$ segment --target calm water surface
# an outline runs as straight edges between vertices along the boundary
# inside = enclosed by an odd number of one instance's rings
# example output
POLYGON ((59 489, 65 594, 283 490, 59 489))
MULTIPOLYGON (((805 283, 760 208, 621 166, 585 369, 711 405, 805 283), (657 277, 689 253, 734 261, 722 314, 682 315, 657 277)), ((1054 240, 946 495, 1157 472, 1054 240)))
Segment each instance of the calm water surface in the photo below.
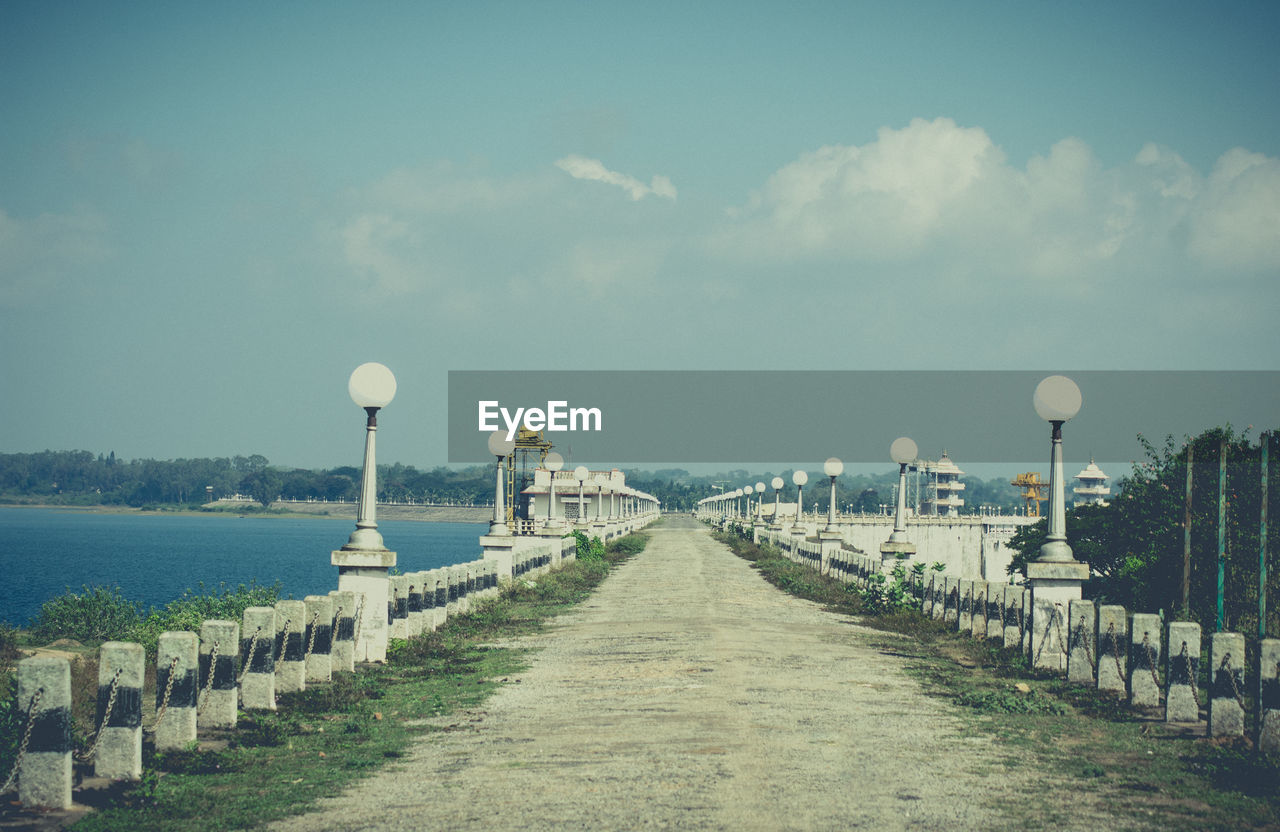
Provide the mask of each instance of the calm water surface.
MULTIPOLYGON (((299 599, 308 594, 322 594, 337 588, 337 568, 330 564, 330 552, 344 544, 355 525, 351 518, 254 518, 109 514, 34 508, 0 508, 0 619, 21 626, 37 614, 44 600, 87 585, 118 586, 126 598, 159 607, 202 582, 206 588, 244 583, 282 584, 282 595, 299 599)), ((378 526, 388 548, 397 552, 400 571, 422 570, 476 559, 482 554, 477 538, 487 531, 487 524, 380 521, 378 526)))

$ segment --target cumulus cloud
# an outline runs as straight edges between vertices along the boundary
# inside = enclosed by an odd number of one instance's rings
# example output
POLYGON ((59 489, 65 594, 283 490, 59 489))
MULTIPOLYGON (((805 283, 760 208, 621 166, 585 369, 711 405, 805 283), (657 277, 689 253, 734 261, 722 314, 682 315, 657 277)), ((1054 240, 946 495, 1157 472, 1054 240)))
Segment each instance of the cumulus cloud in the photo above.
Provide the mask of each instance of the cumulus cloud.
POLYGON ((815 259, 964 264, 972 271, 1038 277, 1120 275, 1121 265, 1191 254, 1207 264, 1225 267, 1275 267, 1280 259, 1280 160, 1241 150, 1228 151, 1206 179, 1172 151, 1153 144, 1143 147, 1130 163, 1104 168, 1085 141, 1067 137, 1020 168, 1011 164, 984 130, 940 118, 930 121, 916 119, 903 129, 882 128, 868 144, 827 146, 804 154, 777 171, 742 205, 728 210, 729 223, 710 236, 708 247, 722 258, 773 261, 815 259))
POLYGON ((677 198, 677 190, 669 178, 662 175, 655 175, 647 185, 632 176, 607 169, 600 160, 574 155, 570 155, 554 163, 559 168, 575 178, 606 183, 619 187, 626 191, 633 201, 637 201, 651 194, 673 200, 677 198))

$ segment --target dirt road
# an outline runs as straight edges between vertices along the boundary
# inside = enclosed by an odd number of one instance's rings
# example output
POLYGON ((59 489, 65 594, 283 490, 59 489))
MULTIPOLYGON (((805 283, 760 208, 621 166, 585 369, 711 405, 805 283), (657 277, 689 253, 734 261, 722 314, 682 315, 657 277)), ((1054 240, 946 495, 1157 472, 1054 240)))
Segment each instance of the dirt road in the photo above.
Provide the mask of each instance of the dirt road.
POLYGON ((924 695, 895 658, 868 645, 868 632, 772 587, 692 521, 671 518, 655 531, 647 550, 615 571, 586 603, 528 642, 538 650, 518 683, 505 685, 481 709, 452 717, 459 728, 427 737, 404 763, 321 805, 318 812, 276 824, 275 829, 303 831, 420 828, 459 830, 532 829, 1000 829, 1011 823, 1001 808, 1022 801, 1042 777, 1028 759, 1006 770, 1003 751, 987 738, 961 733, 961 722, 946 704, 924 695))

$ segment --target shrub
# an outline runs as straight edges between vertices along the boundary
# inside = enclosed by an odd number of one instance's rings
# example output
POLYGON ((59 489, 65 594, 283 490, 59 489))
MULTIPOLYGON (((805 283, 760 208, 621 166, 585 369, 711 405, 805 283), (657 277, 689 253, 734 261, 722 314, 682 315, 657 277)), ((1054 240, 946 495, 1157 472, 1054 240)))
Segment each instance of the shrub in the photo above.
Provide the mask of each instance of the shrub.
POLYGON ((212 619, 240 621, 246 608, 253 606, 273 606, 280 596, 281 584, 278 582, 270 586, 260 586, 255 583, 238 585, 234 590, 221 583, 215 591, 207 591, 203 583, 197 584, 197 591, 187 589, 181 597, 170 602, 161 609, 152 609, 144 619, 140 619, 128 639, 142 643, 149 653, 154 653, 161 632, 183 630, 198 632, 203 621, 212 619))
POLYGON ((124 599, 117 587, 85 587, 82 593, 69 592, 44 602, 34 622, 33 633, 39 638, 49 640, 69 638, 88 643, 125 639, 136 629, 141 619, 141 604, 124 599))
POLYGON ((599 537, 588 538, 585 533, 575 530, 573 533, 576 540, 576 557, 580 560, 598 560, 604 558, 605 548, 599 537))

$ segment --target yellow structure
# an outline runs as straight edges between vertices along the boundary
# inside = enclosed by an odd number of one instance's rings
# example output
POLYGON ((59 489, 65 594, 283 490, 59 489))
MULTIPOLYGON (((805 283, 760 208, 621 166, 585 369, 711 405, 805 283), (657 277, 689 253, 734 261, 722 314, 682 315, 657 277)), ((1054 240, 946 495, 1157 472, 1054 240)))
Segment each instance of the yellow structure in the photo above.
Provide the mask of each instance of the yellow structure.
POLYGON ((1023 497, 1026 503, 1026 514, 1030 517, 1041 517, 1039 504, 1047 499, 1043 491, 1048 488, 1048 483, 1041 480, 1038 472, 1027 472, 1018 475, 1011 481, 1011 485, 1023 489, 1023 497))
POLYGON ((506 458, 506 521, 509 527, 514 528, 516 508, 515 495, 522 492, 528 483, 533 480, 529 469, 539 467, 552 447, 552 443, 544 439, 543 431, 533 431, 521 426, 518 430, 514 451, 506 458), (519 457, 520 483, 516 482, 517 457, 519 457), (529 456, 537 454, 536 460, 532 466, 529 465, 529 456))

